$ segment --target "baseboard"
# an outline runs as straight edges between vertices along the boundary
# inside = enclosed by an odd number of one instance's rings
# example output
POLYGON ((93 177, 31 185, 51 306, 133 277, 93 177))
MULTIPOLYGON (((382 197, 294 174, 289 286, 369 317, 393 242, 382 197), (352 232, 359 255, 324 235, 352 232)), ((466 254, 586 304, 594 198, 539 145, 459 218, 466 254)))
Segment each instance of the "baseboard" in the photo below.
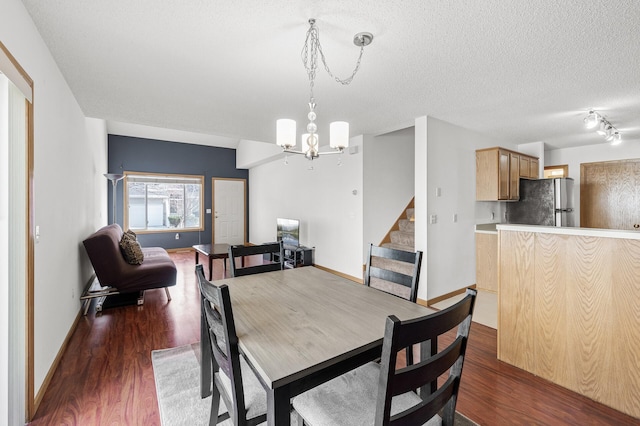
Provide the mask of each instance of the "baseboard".
POLYGON ((477 284, 472 284, 474 285, 467 286, 463 288, 455 290, 449 293, 427 300, 419 299, 418 298, 417 303, 423 306, 429 307, 434 304, 438 303, 442 301, 450 298, 457 295, 465 293, 467 288, 471 288, 475 289, 477 284))
POLYGON ((165 250, 169 253, 191 252, 195 251, 194 250, 192 247, 187 247, 185 248, 175 248, 167 249, 165 250))
POLYGON ((344 278, 355 282, 361 284, 363 284, 363 279, 352 276, 320 265, 314 264, 313 266, 317 268, 328 272, 333 274, 344 278))
POLYGON ((60 348, 47 374, 44 379, 42 384, 34 400, 34 406, 32 416, 33 417, 37 411, 47 389, 59 365, 61 359, 68 346, 70 340, 80 320, 83 316, 83 311, 81 307, 60 348))

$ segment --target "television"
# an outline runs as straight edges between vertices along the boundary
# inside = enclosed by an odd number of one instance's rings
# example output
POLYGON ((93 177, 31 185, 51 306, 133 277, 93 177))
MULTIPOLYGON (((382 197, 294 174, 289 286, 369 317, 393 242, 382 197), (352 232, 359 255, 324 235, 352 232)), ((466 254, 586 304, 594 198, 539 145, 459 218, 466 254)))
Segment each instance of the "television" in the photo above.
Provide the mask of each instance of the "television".
POLYGON ((277 241, 282 241, 284 246, 288 246, 299 247, 299 220, 282 218, 277 218, 277 241))

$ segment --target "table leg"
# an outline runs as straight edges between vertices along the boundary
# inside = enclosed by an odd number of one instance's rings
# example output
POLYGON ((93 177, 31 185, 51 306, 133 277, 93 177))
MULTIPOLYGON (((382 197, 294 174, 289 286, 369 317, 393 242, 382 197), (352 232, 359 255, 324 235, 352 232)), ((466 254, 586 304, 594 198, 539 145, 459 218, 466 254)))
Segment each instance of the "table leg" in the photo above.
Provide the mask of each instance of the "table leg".
POLYGON ((199 253, 196 249, 195 254, 195 260, 196 266, 199 262, 199 253))
POLYGON ((291 396, 289 386, 286 385, 279 388, 273 389, 267 389, 267 426, 290 426, 290 413, 291 409, 290 402, 291 396))
POLYGON ((213 258, 211 257, 209 257, 209 281, 212 281, 212 266, 213 258))

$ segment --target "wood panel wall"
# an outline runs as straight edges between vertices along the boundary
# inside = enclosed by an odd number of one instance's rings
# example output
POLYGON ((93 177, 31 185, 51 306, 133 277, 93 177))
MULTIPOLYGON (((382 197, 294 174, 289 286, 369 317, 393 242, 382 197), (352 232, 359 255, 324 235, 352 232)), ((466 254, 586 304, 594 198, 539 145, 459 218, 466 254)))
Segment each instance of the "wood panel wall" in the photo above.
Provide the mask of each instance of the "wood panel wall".
POLYGON ((511 231, 499 231, 499 293, 498 358, 504 361, 640 419, 640 240, 511 231))

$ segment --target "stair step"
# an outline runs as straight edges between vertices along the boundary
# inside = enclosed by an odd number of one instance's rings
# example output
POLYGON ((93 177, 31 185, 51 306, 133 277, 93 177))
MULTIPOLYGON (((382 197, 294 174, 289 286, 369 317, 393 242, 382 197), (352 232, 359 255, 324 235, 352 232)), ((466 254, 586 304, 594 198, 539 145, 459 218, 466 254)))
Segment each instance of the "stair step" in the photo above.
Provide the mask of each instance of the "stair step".
POLYGON ((415 232, 415 222, 407 219, 401 219, 399 222, 399 227, 401 231, 414 234, 415 232))
POLYGON ((399 244, 409 246, 415 246, 415 237, 414 233, 399 231, 392 231, 390 237, 391 235, 391 242, 395 244, 399 244))
POLYGON ((412 219, 415 217, 415 209, 413 208, 408 208, 407 210, 406 208, 406 213, 407 219, 413 221, 412 219))

